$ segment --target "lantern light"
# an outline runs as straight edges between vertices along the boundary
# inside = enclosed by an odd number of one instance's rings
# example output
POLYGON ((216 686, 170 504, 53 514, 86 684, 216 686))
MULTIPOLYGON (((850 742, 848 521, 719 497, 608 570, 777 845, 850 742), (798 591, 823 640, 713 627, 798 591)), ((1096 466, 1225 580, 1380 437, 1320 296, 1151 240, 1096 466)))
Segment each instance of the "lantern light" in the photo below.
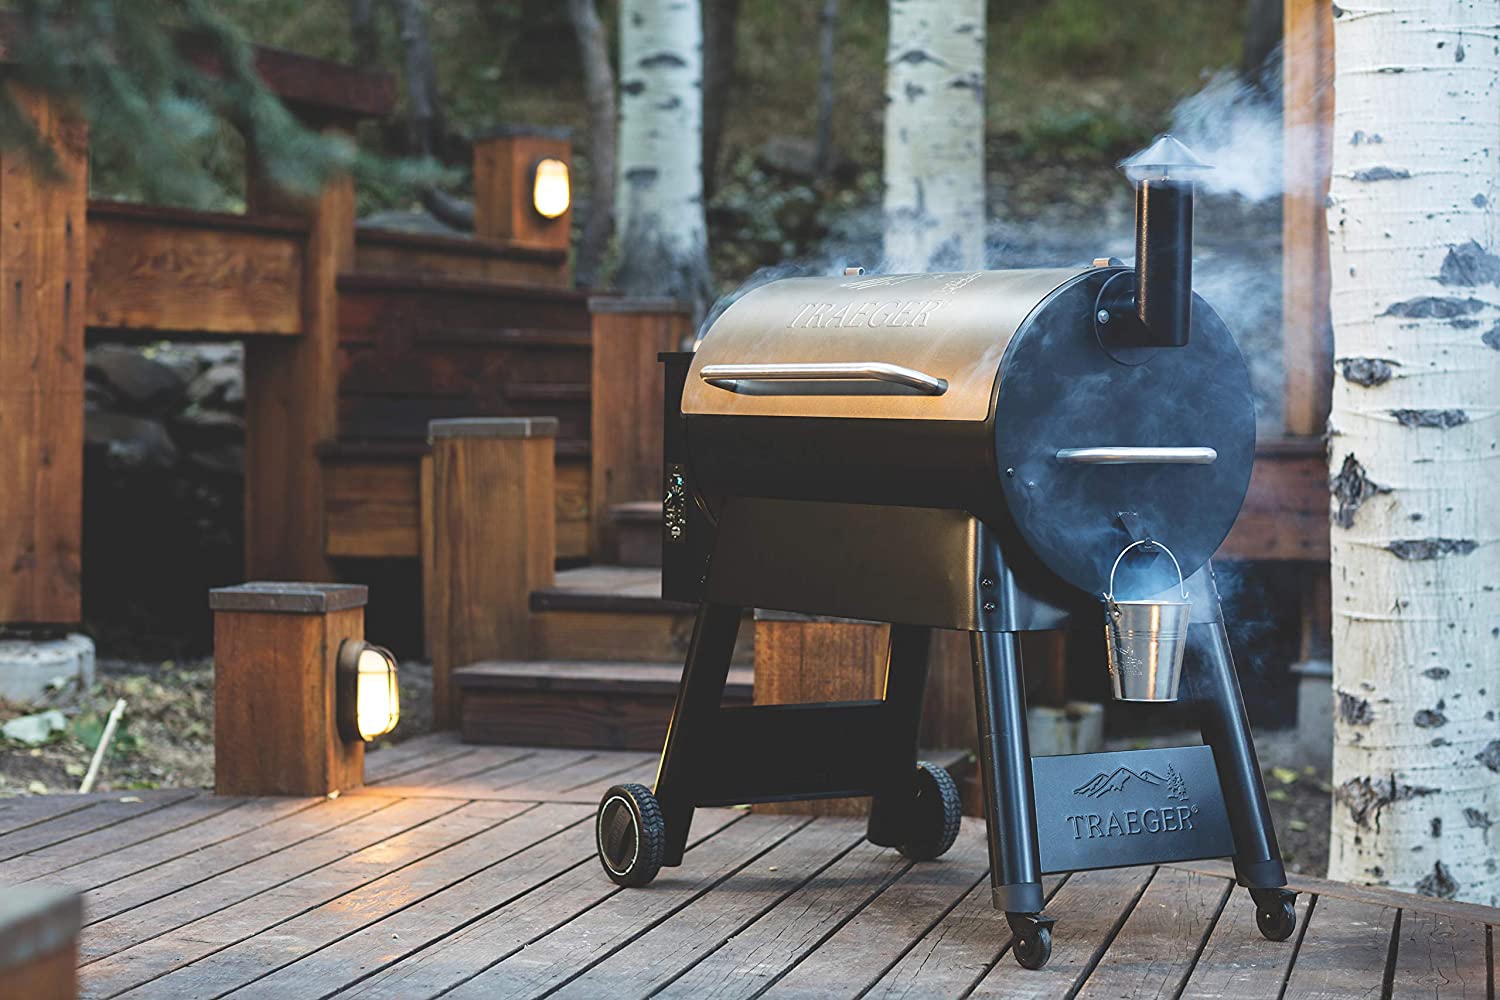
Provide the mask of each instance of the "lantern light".
POLYGON ((399 719, 399 696, 396 659, 388 649, 358 639, 346 639, 340 646, 337 665, 337 720, 340 737, 347 742, 371 741, 393 730, 399 719))
POLYGON ((569 167, 562 159, 544 158, 537 161, 532 170, 532 200, 535 211, 545 219, 554 220, 567 212, 570 204, 570 186, 569 167))

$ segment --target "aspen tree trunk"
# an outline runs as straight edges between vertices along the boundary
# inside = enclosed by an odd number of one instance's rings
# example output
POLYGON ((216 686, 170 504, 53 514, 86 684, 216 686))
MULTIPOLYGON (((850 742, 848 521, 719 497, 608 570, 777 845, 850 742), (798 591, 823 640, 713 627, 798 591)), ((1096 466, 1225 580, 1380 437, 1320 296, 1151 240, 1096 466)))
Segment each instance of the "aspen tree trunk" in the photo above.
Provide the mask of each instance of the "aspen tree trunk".
POLYGON ((1487 904, 1500 903, 1500 632, 1500 246, 1500 99, 1496 4, 1451 0, 1339 0, 1335 9, 1336 107, 1330 206, 1331 301, 1336 369, 1330 429, 1336 723, 1330 877, 1487 904))
POLYGON ((983 265, 985 216, 984 133, 985 69, 985 0, 890 0, 884 147, 885 267, 894 271, 975 269, 983 265))
POLYGON ((590 195, 586 219, 575 250, 574 271, 576 285, 590 289, 597 286, 614 227, 617 141, 616 94, 613 71, 610 62, 606 32, 599 18, 594 0, 568 0, 569 15, 577 35, 584 78, 589 122, 589 167, 590 195))
POLYGON ((620 28, 621 57, 618 214, 620 262, 616 282, 628 295, 667 296, 704 304, 709 296, 709 276, 706 252, 706 230, 701 182, 702 38, 698 0, 622 0, 620 28))

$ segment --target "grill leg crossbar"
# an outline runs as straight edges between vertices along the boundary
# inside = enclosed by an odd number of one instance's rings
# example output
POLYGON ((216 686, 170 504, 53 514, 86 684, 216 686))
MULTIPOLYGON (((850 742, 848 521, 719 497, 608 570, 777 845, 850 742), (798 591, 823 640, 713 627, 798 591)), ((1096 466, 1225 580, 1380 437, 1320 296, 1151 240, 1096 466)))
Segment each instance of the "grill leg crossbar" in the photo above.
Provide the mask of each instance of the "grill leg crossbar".
POLYGON ((723 707, 721 700, 742 612, 742 608, 704 603, 699 609, 655 786, 667 830, 663 864, 680 865, 695 807, 849 796, 873 796, 870 836, 878 844, 897 845, 909 838, 917 794, 916 744, 927 671, 930 628, 893 625, 885 698, 878 701, 723 707))

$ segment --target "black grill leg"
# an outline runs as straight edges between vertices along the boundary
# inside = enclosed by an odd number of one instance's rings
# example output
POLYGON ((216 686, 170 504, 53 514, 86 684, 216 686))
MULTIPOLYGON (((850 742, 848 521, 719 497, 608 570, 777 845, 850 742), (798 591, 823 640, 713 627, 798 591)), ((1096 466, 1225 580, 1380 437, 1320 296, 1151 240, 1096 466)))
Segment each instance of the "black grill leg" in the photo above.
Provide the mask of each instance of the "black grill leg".
POLYGON ((1027 734, 1024 684, 1018 634, 976 631, 971 636, 981 767, 988 832, 993 907, 1014 916, 1037 915, 1044 908, 1030 756, 1027 734))
POLYGON ((1191 625, 1197 633, 1194 644, 1203 654, 1195 694, 1200 700, 1200 725, 1204 742, 1212 748, 1235 845, 1234 866, 1239 883, 1253 889, 1273 889, 1286 885, 1286 878, 1247 717, 1233 664, 1229 644, 1223 621, 1191 625))
POLYGON ((705 603, 699 606, 654 788, 665 822, 664 866, 681 865, 701 781, 695 769, 714 767, 705 748, 704 733, 711 733, 719 710, 743 611, 738 607, 705 603))
POLYGON ((884 788, 873 797, 867 831, 868 841, 881 846, 899 846, 908 841, 913 833, 911 823, 915 819, 917 743, 929 663, 931 628, 892 624, 884 695, 885 711, 888 722, 885 731, 886 738, 878 752, 890 755, 882 770, 888 776, 884 788))

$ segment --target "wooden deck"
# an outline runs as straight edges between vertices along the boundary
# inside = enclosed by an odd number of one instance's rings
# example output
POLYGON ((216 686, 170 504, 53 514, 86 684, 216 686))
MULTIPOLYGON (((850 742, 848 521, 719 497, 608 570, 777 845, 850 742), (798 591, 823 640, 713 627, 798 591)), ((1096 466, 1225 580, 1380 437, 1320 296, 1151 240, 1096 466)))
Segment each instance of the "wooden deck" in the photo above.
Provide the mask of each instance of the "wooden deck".
POLYGON ((468 746, 435 735, 369 756, 370 788, 334 799, 231 799, 186 790, 0 800, 0 885, 30 881, 87 890, 79 976, 86 997, 178 997, 581 997, 1184 997, 1188 998, 1493 997, 1493 936, 1500 910, 1300 879, 1300 932, 1279 945, 1258 936, 1251 903, 1215 863, 1090 872, 1049 880, 1049 912, 1057 917, 1052 962, 1041 972, 1022 971, 1010 958, 1005 920, 989 908, 983 823, 967 820, 956 846, 942 862, 916 864, 863 842, 861 821, 705 809, 698 814, 686 862, 643 890, 618 890, 593 858, 592 809, 605 787, 622 780, 651 780, 654 755, 468 746))

